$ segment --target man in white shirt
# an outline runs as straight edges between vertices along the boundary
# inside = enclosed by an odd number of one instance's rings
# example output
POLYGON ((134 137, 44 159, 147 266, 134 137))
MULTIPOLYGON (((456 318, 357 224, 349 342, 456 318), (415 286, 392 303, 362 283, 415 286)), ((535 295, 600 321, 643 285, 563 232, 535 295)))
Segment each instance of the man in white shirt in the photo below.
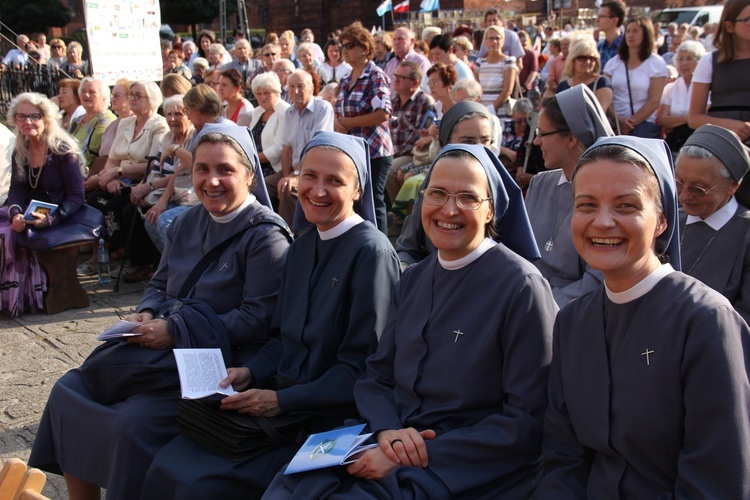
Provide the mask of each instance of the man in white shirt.
POLYGON ((283 120, 279 126, 279 140, 283 147, 281 159, 282 167, 280 171, 265 178, 270 198, 278 200, 278 212, 291 228, 293 223, 296 201, 297 184, 299 175, 298 166, 302 150, 317 131, 333 131, 334 113, 332 106, 324 100, 313 96, 313 83, 311 75, 306 71, 297 69, 291 74, 287 80, 292 105, 284 113, 283 120))
POLYGON ((18 47, 10 50, 2 61, 2 68, 13 67, 20 65, 25 66, 28 61, 28 56, 26 52, 27 45, 29 42, 29 38, 25 35, 22 34, 17 36, 16 43, 18 47))

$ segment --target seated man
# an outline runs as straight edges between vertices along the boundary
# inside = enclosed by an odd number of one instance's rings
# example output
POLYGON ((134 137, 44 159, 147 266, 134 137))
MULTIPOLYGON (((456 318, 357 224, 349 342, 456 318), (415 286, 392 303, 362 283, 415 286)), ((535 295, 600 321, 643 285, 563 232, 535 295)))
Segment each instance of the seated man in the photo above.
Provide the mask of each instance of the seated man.
POLYGON ((391 202, 395 200, 401 185, 397 176, 402 166, 412 162, 412 149, 420 138, 423 125, 430 125, 424 123, 428 111, 435 112, 434 100, 420 89, 420 83, 423 77, 419 65, 410 61, 404 61, 395 69, 393 85, 396 91, 392 99, 392 112, 390 122, 390 127, 394 150, 394 159, 386 183, 386 189, 391 202))
MULTIPOLYGON (((280 142, 283 146, 282 155, 282 170, 264 178, 270 196, 278 205, 278 212, 291 228, 293 226, 298 178, 299 174, 298 168, 301 152, 317 131, 333 131, 334 112, 331 105, 322 99, 313 96, 313 83, 311 75, 303 70, 295 70, 287 80, 292 104, 286 111, 279 129, 280 142)), ((274 64, 292 64, 289 60, 280 60, 274 64)))

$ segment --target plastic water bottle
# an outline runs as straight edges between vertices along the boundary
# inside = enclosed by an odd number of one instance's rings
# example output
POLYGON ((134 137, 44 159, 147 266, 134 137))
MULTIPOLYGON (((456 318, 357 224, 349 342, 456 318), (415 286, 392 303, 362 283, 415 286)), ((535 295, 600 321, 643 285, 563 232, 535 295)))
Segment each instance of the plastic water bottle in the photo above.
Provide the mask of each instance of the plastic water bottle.
POLYGON ((109 283, 111 279, 110 274, 110 266, 109 253, 103 238, 100 238, 97 252, 98 272, 98 282, 101 284, 109 283))

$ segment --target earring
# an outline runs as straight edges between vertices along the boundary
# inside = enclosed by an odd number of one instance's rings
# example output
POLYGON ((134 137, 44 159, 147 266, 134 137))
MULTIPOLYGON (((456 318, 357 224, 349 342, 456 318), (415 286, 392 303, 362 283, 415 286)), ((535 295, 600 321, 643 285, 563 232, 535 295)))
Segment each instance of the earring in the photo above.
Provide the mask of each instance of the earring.
POLYGON ((366 54, 363 50, 362 55, 363 56, 367 55, 366 54))

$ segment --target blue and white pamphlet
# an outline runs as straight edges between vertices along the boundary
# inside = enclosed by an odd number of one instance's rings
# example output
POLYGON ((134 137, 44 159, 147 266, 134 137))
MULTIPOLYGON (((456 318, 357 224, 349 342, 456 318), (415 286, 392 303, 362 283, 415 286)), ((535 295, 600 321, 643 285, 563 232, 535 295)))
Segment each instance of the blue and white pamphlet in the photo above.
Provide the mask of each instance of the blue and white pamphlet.
POLYGON ((361 452, 378 446, 377 443, 359 446, 373 434, 360 434, 366 424, 355 425, 312 435, 308 438, 286 468, 285 474, 289 474, 352 463, 357 460, 348 460, 352 456, 361 452))
POLYGON ((59 205, 40 201, 32 199, 30 203, 23 216, 24 219, 30 221, 37 220, 30 214, 35 213, 42 215, 54 214, 59 205))

